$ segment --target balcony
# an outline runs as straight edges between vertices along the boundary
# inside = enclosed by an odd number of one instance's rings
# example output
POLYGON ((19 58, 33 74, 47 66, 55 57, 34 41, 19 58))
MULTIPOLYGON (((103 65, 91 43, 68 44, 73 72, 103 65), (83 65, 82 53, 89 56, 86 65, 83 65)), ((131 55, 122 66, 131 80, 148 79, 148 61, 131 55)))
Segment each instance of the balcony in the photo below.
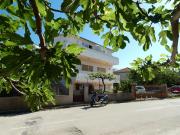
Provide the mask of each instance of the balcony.
POLYGON ((99 51, 92 49, 86 48, 83 53, 81 53, 80 57, 87 57, 91 59, 96 59, 94 60, 101 61, 107 63, 111 65, 115 65, 119 64, 118 58, 114 57, 110 54, 99 51))
MULTIPOLYGON (((99 80, 97 79, 91 80, 88 75, 88 74, 92 72, 80 71, 77 75, 75 79, 76 82, 83 83, 92 83, 99 84, 99 80)), ((105 80, 105 84, 111 84, 116 82, 116 80, 108 81, 110 80, 105 80)), ((100 82, 101 84, 101 79, 100 82)))

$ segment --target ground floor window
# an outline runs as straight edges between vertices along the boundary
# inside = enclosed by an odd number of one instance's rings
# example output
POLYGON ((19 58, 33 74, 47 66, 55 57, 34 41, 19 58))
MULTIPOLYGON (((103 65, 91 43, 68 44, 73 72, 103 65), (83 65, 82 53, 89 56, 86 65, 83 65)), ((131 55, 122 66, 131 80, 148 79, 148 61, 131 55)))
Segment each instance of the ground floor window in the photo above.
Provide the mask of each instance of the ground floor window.
POLYGON ((74 95, 84 95, 85 86, 87 89, 88 87, 88 93, 91 94, 94 92, 94 85, 93 84, 81 83, 77 83, 76 82, 75 87, 74 95))
POLYGON ((69 95, 69 90, 67 87, 66 89, 65 82, 66 81, 62 80, 58 82, 53 82, 52 85, 52 87, 55 93, 55 95, 69 95))

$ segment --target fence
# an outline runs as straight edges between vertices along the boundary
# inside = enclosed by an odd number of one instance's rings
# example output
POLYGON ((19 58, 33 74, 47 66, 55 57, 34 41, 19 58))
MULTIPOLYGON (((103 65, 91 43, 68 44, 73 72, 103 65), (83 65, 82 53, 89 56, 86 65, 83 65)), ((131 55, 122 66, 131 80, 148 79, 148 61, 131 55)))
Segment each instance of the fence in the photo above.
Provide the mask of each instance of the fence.
MULTIPOLYGON (((111 101, 115 101, 119 102, 124 101, 133 100, 137 98, 144 97, 151 97, 164 98, 168 96, 167 91, 167 87, 165 84, 161 85, 145 85, 146 91, 146 93, 144 94, 136 94, 135 89, 136 84, 133 84, 132 87, 132 92, 130 93, 120 93, 114 94, 108 94, 110 102, 111 101)), ((25 102, 24 103, 24 99, 22 96, 16 97, 0 97, 0 112, 4 111, 13 110, 18 110, 27 109, 27 106, 25 102)), ((70 92, 70 95, 66 95, 58 96, 55 97, 57 106, 58 105, 67 104, 72 104, 73 102, 73 94, 74 93, 70 92)), ((88 94, 88 90, 87 93, 85 95, 85 102, 89 102, 90 96, 92 96, 88 94)))
POLYGON ((166 84, 156 85, 144 85, 145 89, 146 89, 146 93, 137 94, 135 88, 136 84, 133 84, 132 86, 132 90, 134 97, 139 98, 147 98, 145 97, 149 98, 153 97, 160 98, 164 98, 168 97, 167 86, 166 84))
POLYGON ((19 96, 15 97, 1 97, 0 100, 0 112, 4 112, 14 110, 12 111, 19 110, 26 110, 28 108, 25 102, 24 103, 24 98, 22 96, 19 96))

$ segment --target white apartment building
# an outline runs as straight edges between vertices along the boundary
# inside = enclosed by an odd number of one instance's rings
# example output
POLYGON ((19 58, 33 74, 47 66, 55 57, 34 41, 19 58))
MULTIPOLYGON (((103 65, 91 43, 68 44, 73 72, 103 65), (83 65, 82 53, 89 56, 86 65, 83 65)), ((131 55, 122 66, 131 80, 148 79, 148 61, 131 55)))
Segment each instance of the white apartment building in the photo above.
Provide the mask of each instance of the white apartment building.
MULTIPOLYGON (((113 73, 112 68, 113 65, 117 65, 119 62, 118 58, 112 56, 112 50, 104 47, 98 44, 86 39, 79 37, 72 36, 70 37, 66 37, 60 36, 55 38, 55 42, 59 41, 63 42, 67 45, 72 43, 76 43, 85 48, 85 49, 79 56, 80 61, 81 59, 81 65, 78 65, 79 72, 76 78, 72 78, 72 83, 68 93, 65 92, 67 96, 65 100, 69 99, 67 100, 70 102, 83 102, 88 100, 89 95, 93 90, 97 90, 102 87, 102 83, 101 81, 97 79, 93 80, 89 79, 89 78, 88 74, 92 72, 100 72, 113 73)), ((62 97, 57 99, 62 100, 64 99, 61 94, 62 94, 62 90, 64 87, 60 86, 62 87, 57 86, 56 91, 57 96, 61 96, 62 97)), ((115 81, 111 81, 105 80, 106 88, 108 90, 113 89, 113 82, 115 81)))

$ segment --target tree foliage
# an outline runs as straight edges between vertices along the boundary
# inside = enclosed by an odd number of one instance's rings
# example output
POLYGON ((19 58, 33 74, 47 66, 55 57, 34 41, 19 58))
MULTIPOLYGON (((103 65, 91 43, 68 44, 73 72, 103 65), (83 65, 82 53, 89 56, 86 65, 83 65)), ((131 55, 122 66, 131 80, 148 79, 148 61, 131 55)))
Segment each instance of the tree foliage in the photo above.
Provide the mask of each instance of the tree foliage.
POLYGON ((111 80, 110 81, 114 79, 115 79, 114 75, 109 73, 97 72, 93 72, 95 73, 91 73, 90 72, 89 77, 91 80, 97 79, 100 79, 102 82, 103 86, 104 90, 103 88, 103 94, 105 92, 106 88, 105 82, 103 81, 107 80, 111 80))
POLYGON ((120 87, 119 85, 119 91, 126 92, 131 92, 132 81, 128 79, 129 80, 124 80, 120 81, 120 85, 119 83, 120 87))
POLYGON ((71 44, 64 48, 63 43, 59 42, 54 43, 54 37, 59 35, 61 25, 56 21, 56 27, 55 25, 55 19, 51 10, 46 10, 44 2, 40 0, 30 0, 29 2, 25 0, 20 0, 14 1, 9 0, 5 1, 0 1, 0 8, 1 12, 0 17, 0 84, 1 90, 15 90, 25 96, 25 100, 28 104, 32 111, 34 111, 42 108, 44 104, 48 104, 49 102, 53 102, 53 92, 51 86, 51 81, 57 81, 62 79, 66 79, 66 87, 71 81, 71 77, 76 75, 78 71, 76 65, 80 64, 80 60, 76 57, 82 52, 82 48, 80 48, 75 44, 71 44), (32 32, 37 33, 39 40, 39 45, 36 45, 31 36, 32 32), (44 28, 44 34, 42 34, 43 30, 44 28), (21 30, 23 32, 17 32, 21 30))
POLYGON ((129 79, 139 84, 162 84, 164 83, 168 85, 169 86, 180 83, 180 68, 179 63, 176 63, 174 66, 170 65, 164 65, 164 60, 166 60, 167 59, 162 57, 158 62, 152 61, 152 55, 148 56, 144 59, 139 58, 132 63, 132 69, 129 75, 129 79))

